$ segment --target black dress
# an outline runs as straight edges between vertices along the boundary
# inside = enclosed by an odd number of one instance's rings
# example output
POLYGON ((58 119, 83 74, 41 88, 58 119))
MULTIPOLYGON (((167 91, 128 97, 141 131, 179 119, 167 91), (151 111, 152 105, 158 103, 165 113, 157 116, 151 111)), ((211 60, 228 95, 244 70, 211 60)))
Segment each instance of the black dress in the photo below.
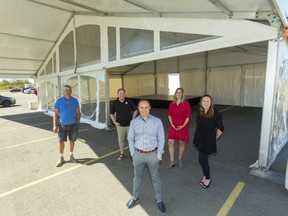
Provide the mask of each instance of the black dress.
POLYGON ((194 137, 193 142, 195 146, 201 153, 205 154, 209 154, 217 152, 216 139, 216 130, 217 128, 221 130, 223 133, 224 129, 224 128, 222 120, 222 116, 220 112, 214 109, 214 116, 210 118, 204 117, 200 117, 199 113, 196 118, 196 122, 197 126, 196 128, 194 137))

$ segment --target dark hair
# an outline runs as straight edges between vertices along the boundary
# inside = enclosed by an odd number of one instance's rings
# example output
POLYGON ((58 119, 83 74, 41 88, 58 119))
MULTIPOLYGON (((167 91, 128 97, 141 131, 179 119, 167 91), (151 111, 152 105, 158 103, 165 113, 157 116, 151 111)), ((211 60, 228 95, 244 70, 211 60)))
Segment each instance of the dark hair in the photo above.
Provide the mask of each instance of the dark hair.
POLYGON ((63 89, 64 88, 68 88, 72 89, 73 88, 69 85, 64 85, 63 89))
POLYGON ((202 96, 199 103, 199 113, 201 117, 205 117, 210 118, 214 116, 214 105, 213 100, 211 96, 207 94, 206 94, 202 96), (211 104, 207 112, 205 114, 205 111, 203 107, 202 106, 202 101, 204 97, 206 97, 210 98, 211 104))
POLYGON ((124 91, 125 94, 126 92, 124 88, 119 88, 117 91, 117 95, 120 91, 124 91))
POLYGON ((151 108, 151 104, 149 100, 147 99, 140 99, 138 103, 138 107, 140 103, 143 102, 147 102, 151 108))

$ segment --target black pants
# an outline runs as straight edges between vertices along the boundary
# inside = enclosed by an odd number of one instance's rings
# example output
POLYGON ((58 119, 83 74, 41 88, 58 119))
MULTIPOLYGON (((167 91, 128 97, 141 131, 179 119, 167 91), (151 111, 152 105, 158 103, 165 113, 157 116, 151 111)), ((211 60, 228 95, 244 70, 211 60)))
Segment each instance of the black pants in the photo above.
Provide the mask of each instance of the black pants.
POLYGON ((202 168, 203 174, 205 177, 205 178, 209 180, 210 178, 210 169, 209 165, 208 156, 207 154, 201 153, 199 150, 199 157, 198 159, 200 164, 202 168))

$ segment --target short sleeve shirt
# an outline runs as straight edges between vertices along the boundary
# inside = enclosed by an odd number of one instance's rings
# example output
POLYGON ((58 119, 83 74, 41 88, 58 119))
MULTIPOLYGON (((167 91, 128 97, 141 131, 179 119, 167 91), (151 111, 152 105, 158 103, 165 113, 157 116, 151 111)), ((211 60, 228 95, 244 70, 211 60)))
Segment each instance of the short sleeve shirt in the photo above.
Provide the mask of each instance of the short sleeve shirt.
POLYGON ((79 107, 79 103, 77 99, 73 97, 72 97, 68 99, 64 97, 60 97, 56 102, 54 108, 58 110, 59 112, 59 123, 62 125, 72 125, 76 123, 76 111, 79 107))
POLYGON ((110 113, 114 115, 116 112, 116 120, 120 125, 121 126, 129 126, 132 119, 132 112, 133 112, 137 110, 137 108, 134 103, 131 99, 125 98, 126 99, 122 102, 118 99, 114 101, 111 108, 110 113))

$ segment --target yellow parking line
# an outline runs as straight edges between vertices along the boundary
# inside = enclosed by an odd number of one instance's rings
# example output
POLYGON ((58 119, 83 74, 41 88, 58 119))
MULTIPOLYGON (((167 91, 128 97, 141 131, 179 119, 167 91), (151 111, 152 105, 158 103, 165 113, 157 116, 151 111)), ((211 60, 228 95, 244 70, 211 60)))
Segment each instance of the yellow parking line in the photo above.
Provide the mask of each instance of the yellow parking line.
POLYGON ((27 125, 19 127, 11 128, 3 130, 0 130, 0 132, 6 132, 7 131, 21 129, 26 128, 33 127, 46 124, 51 124, 52 126, 52 121, 50 122, 41 123, 32 125, 27 125))
MULTIPOLYGON (((111 152, 100 157, 93 159, 90 160, 84 163, 80 164, 77 165, 67 169, 53 174, 35 181, 29 183, 11 190, 0 194, 0 198, 2 198, 6 196, 10 195, 14 193, 30 187, 38 184, 48 180, 66 173, 72 171, 76 169, 92 163, 109 156, 115 154, 121 150, 117 150, 112 152, 111 152)), ((126 150, 129 147, 125 147, 126 150)))
POLYGON ((31 141, 24 143, 17 144, 15 145, 9 146, 2 148, 0 148, 0 151, 3 150, 17 147, 33 143, 49 139, 54 138, 56 138, 56 136, 50 136, 52 137, 48 137, 36 140, 31 141))
POLYGON ((222 110, 219 111, 222 112, 223 112, 232 108, 236 106, 231 106, 229 107, 228 107, 222 110))
MULTIPOLYGON (((12 146, 8 146, 3 148, 0 148, 0 151, 3 150, 17 147, 33 143, 49 139, 56 138, 58 137, 55 135, 53 136, 52 136, 40 139, 27 142, 13 145, 12 146)), ((83 129, 78 131, 80 132, 85 131, 90 129, 83 129)))
POLYGON ((46 116, 42 114, 42 115, 31 116, 19 118, 10 119, 6 119, 2 117, 0 119, 4 121, 1 122, 6 121, 16 121, 24 119, 37 118, 43 116, 43 117, 46 116))
POLYGON ((216 216, 226 216, 228 214, 234 203, 240 194, 245 185, 246 184, 242 182, 238 182, 234 189, 233 190, 230 194, 228 198, 222 206, 220 210, 219 211, 216 216))

